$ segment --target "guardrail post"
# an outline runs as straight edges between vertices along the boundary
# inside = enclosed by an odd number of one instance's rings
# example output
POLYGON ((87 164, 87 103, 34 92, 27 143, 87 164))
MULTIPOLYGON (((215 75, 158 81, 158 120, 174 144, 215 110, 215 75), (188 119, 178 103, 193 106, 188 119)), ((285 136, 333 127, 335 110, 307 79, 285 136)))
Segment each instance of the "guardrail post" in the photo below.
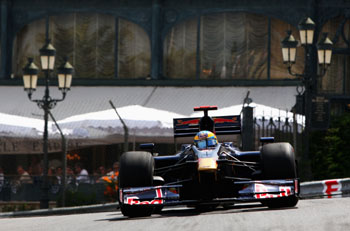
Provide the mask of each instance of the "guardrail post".
POLYGON ((254 148, 254 131, 253 126, 254 128, 253 113, 253 107, 247 106, 245 107, 243 107, 243 116, 242 135, 242 150, 244 151, 253 150, 254 148))

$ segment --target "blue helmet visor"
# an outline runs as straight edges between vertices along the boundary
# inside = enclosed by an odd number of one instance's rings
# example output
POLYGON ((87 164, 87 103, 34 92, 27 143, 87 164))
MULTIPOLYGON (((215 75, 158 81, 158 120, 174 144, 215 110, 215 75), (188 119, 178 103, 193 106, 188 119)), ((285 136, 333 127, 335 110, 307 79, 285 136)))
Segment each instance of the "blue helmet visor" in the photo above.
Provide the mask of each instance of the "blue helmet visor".
POLYGON ((201 141, 197 141, 197 146, 199 149, 203 149, 207 148, 206 141, 207 140, 199 140, 201 141))
POLYGON ((207 140, 208 144, 208 147, 212 147, 216 146, 216 140, 214 139, 209 139, 207 140))

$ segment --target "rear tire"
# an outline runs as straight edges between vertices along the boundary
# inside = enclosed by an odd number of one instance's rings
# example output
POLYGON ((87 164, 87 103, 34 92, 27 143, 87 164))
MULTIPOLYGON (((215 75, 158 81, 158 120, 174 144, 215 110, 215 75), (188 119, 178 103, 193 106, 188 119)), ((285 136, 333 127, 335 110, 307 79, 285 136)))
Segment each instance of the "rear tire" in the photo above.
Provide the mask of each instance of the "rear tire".
MULTIPOLYGON (((119 188, 136 187, 152 186, 153 180, 154 164, 154 160, 152 156, 149 152, 144 152, 135 151, 131 152, 127 152, 122 155, 120 160, 119 183, 119 188)), ((153 213, 153 208, 148 206, 140 205, 132 206, 123 204, 119 201, 121 211, 124 216, 132 217, 149 216, 153 213)))
MULTIPOLYGON (((271 143, 263 146, 261 150, 261 158, 262 170, 263 178, 268 180, 279 179, 293 179, 297 178, 297 172, 295 156, 293 147, 288 143, 271 143)), ((298 197, 295 195, 284 198, 277 198, 269 200, 265 200, 262 204, 267 206, 270 208, 293 207, 298 203, 298 197)))

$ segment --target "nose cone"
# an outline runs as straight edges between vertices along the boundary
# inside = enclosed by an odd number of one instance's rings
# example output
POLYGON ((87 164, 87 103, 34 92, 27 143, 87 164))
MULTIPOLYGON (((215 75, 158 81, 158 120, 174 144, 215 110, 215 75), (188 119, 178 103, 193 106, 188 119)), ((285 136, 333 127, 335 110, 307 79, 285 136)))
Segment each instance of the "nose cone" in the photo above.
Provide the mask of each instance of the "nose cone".
POLYGON ((198 160, 198 171, 216 171, 217 169, 217 163, 215 159, 211 158, 202 158, 198 160))

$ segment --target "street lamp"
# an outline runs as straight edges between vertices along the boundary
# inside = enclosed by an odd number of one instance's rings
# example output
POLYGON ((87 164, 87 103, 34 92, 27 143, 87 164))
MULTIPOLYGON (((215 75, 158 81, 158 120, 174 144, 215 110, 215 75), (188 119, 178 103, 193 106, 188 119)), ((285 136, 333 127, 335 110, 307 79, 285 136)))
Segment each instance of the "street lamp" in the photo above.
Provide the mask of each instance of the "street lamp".
POLYGON ((287 30, 287 36, 282 42, 282 54, 283 60, 285 64, 288 64, 288 67, 292 67, 290 66, 295 63, 296 59, 296 48, 298 43, 295 39, 293 35, 290 33, 293 33, 289 30, 288 32, 287 30))
POLYGON ((50 40, 46 40, 46 44, 40 49, 40 55, 42 71, 44 72, 45 76, 45 91, 44 95, 42 99, 32 99, 32 94, 36 89, 39 69, 34 63, 32 58, 28 58, 28 63, 23 69, 23 74, 24 90, 27 92, 29 100, 36 103, 40 109, 44 109, 44 126, 43 143, 44 165, 43 172, 42 193, 40 201, 40 208, 49 208, 48 185, 48 117, 50 110, 54 108, 58 102, 65 100, 66 93, 70 88, 72 79, 72 75, 74 70, 73 68, 66 59, 64 64, 58 69, 59 89, 62 93, 62 99, 54 99, 50 97, 49 88, 49 78, 51 73, 54 69, 56 51, 50 42, 50 40))
MULTIPOLYGON (((294 76, 299 77, 304 81, 311 80, 312 77, 308 71, 309 71, 311 63, 310 64, 310 59, 312 51, 313 41, 315 26, 314 22, 309 18, 307 18, 302 20, 299 24, 300 36, 301 43, 305 49, 305 68, 302 74, 293 73, 291 69, 292 65, 296 63, 296 54, 298 42, 292 35, 290 30, 287 31, 287 35, 282 41, 282 54, 283 62, 288 65, 288 70, 290 74, 294 76)), ((322 74, 318 76, 321 77, 325 74, 327 67, 331 64, 332 48, 333 44, 331 40, 327 37, 327 33, 323 33, 323 37, 322 38, 317 45, 318 55, 318 60, 319 64, 322 68, 322 74)))
POLYGON ((26 91, 30 94, 32 94, 32 91, 35 91, 37 86, 37 81, 39 69, 38 68, 33 61, 33 59, 32 58, 28 58, 28 62, 26 66, 25 66, 23 70, 24 76, 23 74, 24 87, 25 91, 26 91))
POLYGON ((74 70, 73 66, 69 63, 67 58, 65 58, 65 62, 58 68, 58 87, 62 92, 64 95, 69 89, 70 91, 70 88, 72 80, 72 75, 74 71, 74 70))
POLYGON ((317 45, 318 55, 318 61, 322 69, 321 68, 322 73, 321 75, 323 76, 325 74, 328 67, 331 63, 332 52, 332 48, 333 44, 331 40, 327 37, 327 33, 324 33, 323 36, 317 45))
POLYGON ((315 24, 312 20, 311 18, 307 17, 301 20, 298 26, 299 30, 300 38, 302 46, 303 45, 309 45, 313 44, 313 40, 315 28, 315 24))
MULTIPOLYGON (((287 66, 289 74, 296 77, 302 81, 302 86, 297 86, 298 97, 300 98, 302 93, 304 93, 305 126, 305 158, 308 162, 309 156, 309 132, 311 128, 311 103, 312 97, 315 92, 313 86, 316 85, 316 81, 315 77, 321 77, 325 75, 327 69, 331 62, 332 48, 333 42, 327 37, 327 33, 323 33, 323 36, 315 48, 317 48, 318 62, 320 66, 320 70, 318 74, 314 71, 312 57, 314 57, 315 49, 314 40, 315 24, 308 16, 300 21, 298 26, 300 35, 300 42, 305 50, 305 60, 304 58, 305 65, 302 73, 296 73, 292 71, 292 66, 296 61, 296 54, 298 43, 294 38, 291 31, 287 31, 287 36, 282 41, 282 55, 283 61, 287 66), (304 91, 303 89, 299 87, 304 87, 304 91)), ((308 170, 310 175, 311 173, 310 168, 308 170)))

